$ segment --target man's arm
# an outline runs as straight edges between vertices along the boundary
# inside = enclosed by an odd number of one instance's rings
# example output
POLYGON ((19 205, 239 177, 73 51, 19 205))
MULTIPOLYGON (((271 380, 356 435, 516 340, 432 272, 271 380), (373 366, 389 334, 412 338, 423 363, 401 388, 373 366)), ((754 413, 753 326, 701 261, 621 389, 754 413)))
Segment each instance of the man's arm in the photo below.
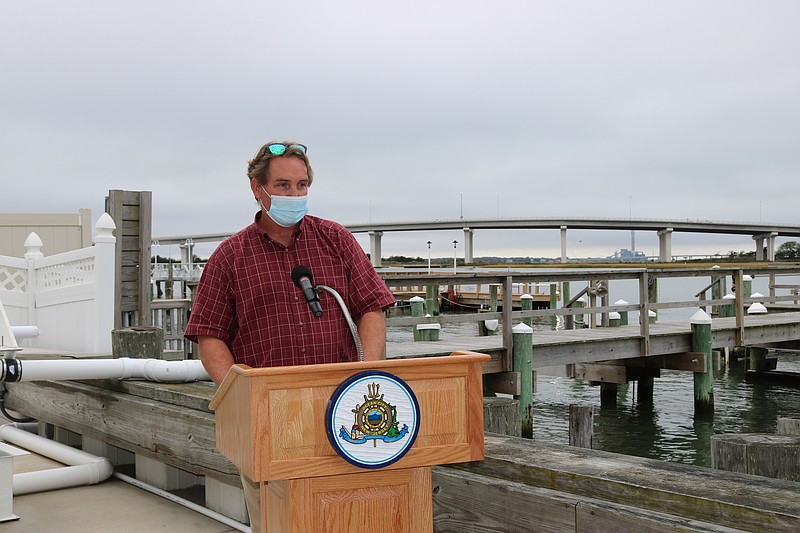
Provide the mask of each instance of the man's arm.
POLYGON ((357 322, 358 333, 361 341, 364 354, 364 361, 373 361, 385 359, 386 329, 385 319, 383 311, 378 310, 363 314, 357 322))
POLYGON ((222 381, 233 364, 234 364, 233 357, 226 343, 218 338, 211 336, 198 336, 198 342, 201 361, 206 371, 215 383, 219 385, 222 381))

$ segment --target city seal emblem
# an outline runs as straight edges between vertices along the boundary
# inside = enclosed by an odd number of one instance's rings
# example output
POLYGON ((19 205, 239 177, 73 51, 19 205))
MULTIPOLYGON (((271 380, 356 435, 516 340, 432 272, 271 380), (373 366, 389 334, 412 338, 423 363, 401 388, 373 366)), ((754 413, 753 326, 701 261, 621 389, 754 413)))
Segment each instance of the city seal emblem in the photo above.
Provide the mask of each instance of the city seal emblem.
POLYGON ((373 469, 381 468, 400 460, 411 447, 416 439, 419 427, 419 407, 415 394, 405 382, 396 376, 382 371, 372 370, 359 373, 349 378, 336 389, 329 402, 326 417, 326 427, 328 438, 335 451, 345 460, 358 467, 373 469))

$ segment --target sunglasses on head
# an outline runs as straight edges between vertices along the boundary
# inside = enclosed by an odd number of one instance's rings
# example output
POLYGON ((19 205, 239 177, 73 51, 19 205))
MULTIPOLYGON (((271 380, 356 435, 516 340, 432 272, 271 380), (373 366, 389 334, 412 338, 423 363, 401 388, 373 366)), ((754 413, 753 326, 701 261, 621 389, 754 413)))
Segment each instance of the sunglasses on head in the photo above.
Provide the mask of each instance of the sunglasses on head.
POLYGON ((283 155, 288 152, 297 151, 303 154, 307 153, 307 147, 302 144, 292 144, 276 143, 272 143, 266 146, 265 154, 268 153, 278 156, 283 155))

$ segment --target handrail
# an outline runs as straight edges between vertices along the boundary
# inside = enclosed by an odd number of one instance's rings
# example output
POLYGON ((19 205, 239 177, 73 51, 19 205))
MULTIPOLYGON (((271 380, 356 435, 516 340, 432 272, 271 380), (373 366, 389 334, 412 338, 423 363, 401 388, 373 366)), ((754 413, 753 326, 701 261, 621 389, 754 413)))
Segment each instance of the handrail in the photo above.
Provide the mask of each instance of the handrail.
MULTIPOLYGON (((698 294, 703 294, 703 299, 662 302, 652 301, 648 295, 651 281, 666 278, 711 276, 717 278, 733 276, 736 286, 741 287, 744 273, 770 276, 770 295, 756 298, 745 298, 742 291, 737 291, 735 305, 737 309, 744 309, 745 304, 757 301, 773 303, 798 300, 796 295, 776 295, 775 288, 787 288, 774 282, 775 275, 791 275, 800 276, 800 265, 740 266, 736 265, 712 269, 707 267, 697 268, 654 268, 642 267, 597 269, 533 270, 529 274, 521 269, 511 272, 501 268, 495 273, 489 270, 454 273, 450 272, 439 272, 429 275, 416 272, 380 272, 389 288, 413 285, 422 286, 434 284, 458 286, 484 284, 500 284, 503 288, 500 304, 503 310, 496 313, 470 313, 432 317, 415 317, 387 318, 387 325, 406 326, 434 322, 443 324, 496 319, 503 323, 502 344, 510 365, 510 356, 512 344, 511 327, 514 321, 529 317, 548 317, 603 314, 606 318, 609 312, 638 311, 640 317, 648 317, 650 311, 729 304, 730 300, 718 298, 709 300, 705 299, 705 291, 720 280, 716 279, 698 294), (596 305, 593 301, 587 306, 572 310, 568 307, 506 312, 513 304, 510 288, 513 284, 535 283, 584 282, 588 285, 571 302, 590 290, 596 280, 635 280, 639 286, 639 303, 623 305, 596 305)), ((639 334, 642 343, 641 354, 649 355, 650 331, 649 320, 639 320, 639 334)), ((743 313, 736 313, 736 335, 740 343, 744 335, 743 313)))

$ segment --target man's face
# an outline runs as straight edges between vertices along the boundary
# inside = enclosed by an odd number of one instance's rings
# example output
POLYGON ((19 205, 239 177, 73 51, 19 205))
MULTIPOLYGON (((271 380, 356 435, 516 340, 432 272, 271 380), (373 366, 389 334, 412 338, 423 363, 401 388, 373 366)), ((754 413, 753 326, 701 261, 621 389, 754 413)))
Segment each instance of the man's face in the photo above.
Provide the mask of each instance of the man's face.
POLYGON ((269 165, 268 179, 262 188, 255 180, 251 180, 251 188, 255 197, 261 201, 265 208, 269 210, 271 203, 268 195, 264 191, 270 195, 283 196, 304 196, 308 194, 309 183, 307 169, 303 161, 296 157, 277 157, 270 160, 269 165))

